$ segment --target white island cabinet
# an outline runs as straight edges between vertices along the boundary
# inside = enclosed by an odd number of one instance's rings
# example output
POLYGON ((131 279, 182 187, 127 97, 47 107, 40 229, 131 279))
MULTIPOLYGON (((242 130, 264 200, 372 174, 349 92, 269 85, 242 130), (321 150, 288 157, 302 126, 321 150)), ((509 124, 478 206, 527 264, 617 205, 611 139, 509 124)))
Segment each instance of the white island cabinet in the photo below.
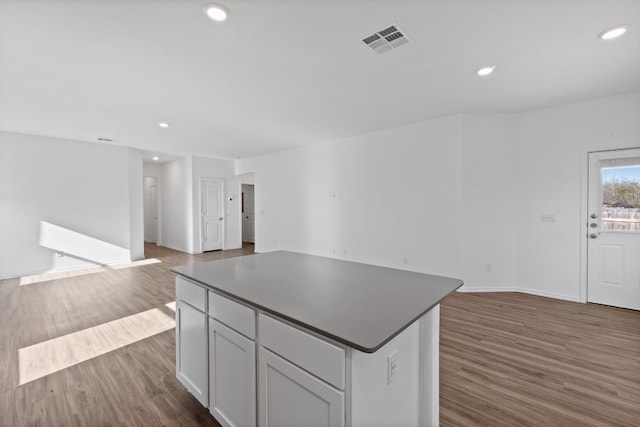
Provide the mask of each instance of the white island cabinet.
POLYGON ((223 426, 295 427, 382 426, 437 426, 439 421, 438 404, 439 302, 463 284, 459 280, 285 252, 277 252, 191 265, 176 268, 177 324, 176 375, 223 426))
POLYGON ((207 317, 205 312, 206 300, 206 290, 184 279, 176 278, 176 375, 179 380, 203 405, 207 405, 208 395, 208 383, 207 374, 208 370, 207 351, 207 317))

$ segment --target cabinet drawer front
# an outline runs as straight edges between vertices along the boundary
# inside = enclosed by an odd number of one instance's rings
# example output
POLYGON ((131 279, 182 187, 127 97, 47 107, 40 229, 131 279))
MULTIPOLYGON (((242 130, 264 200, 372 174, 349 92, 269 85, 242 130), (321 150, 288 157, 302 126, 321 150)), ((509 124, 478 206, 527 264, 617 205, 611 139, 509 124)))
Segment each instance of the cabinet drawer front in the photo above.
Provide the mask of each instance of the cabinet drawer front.
POLYGON ((180 277, 176 277, 176 298, 184 301, 196 308, 204 312, 206 311, 206 289, 180 277))
POLYGON ((274 352, 327 382, 339 389, 344 390, 345 384, 345 350, 328 342, 267 316, 259 314, 259 344, 274 352))
POLYGON ((251 339, 255 339, 255 311, 248 307, 216 293, 209 291, 209 315, 230 327, 240 333, 251 339))
POLYGON ((315 377, 267 350, 260 348, 258 365, 259 369, 259 420, 258 425, 262 427, 309 426, 344 427, 345 423, 345 401, 344 392, 339 391, 315 377))

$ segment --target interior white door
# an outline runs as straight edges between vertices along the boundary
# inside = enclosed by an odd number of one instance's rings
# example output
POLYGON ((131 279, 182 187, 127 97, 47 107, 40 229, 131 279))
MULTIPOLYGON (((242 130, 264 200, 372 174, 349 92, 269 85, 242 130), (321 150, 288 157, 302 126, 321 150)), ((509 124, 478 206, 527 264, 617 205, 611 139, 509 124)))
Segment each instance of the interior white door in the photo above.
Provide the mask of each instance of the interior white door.
POLYGON ((640 149, 589 153, 589 181, 587 237, 588 241, 588 258, 587 287, 588 301, 625 308, 640 310, 640 149))
POLYGON ((201 206, 202 228, 202 251, 209 251, 222 249, 223 243, 224 224, 223 203, 223 183, 219 180, 201 180, 201 206))

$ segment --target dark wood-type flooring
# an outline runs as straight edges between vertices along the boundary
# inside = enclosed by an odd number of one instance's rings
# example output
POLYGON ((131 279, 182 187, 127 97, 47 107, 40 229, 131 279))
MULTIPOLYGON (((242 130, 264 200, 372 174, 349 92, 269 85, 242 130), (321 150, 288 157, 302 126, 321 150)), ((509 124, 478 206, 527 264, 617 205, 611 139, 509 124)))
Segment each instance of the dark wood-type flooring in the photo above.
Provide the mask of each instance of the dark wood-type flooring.
POLYGON ((440 384, 441 426, 640 426, 640 312, 592 304, 582 304, 516 293, 457 293, 448 298, 441 307, 440 384))
MULTIPOLYGON (((465 294, 457 293, 442 304, 441 333, 441 426, 640 426, 640 312, 588 304, 580 304, 515 293, 465 294)), ((242 255, 253 252, 252 245, 239 250, 190 255, 146 244, 145 254, 162 262, 122 269, 20 285, 18 279, 0 281, 0 426, 218 426, 215 421, 175 378, 175 331, 166 331, 19 386, 18 352, 21 348, 156 308, 172 313, 164 304, 175 299, 174 278, 168 269, 177 265, 242 255)))

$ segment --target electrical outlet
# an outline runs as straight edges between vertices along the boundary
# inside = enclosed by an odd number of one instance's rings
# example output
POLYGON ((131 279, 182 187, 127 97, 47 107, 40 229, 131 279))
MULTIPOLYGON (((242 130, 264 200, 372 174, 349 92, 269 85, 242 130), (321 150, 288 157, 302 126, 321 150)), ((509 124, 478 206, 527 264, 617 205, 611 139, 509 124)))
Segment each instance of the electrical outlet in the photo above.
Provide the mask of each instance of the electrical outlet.
POLYGON ((391 384, 398 376, 398 369, 397 350, 394 350, 387 358, 387 385, 391 384))
POLYGON ((540 221, 543 222, 556 222, 556 218, 555 214, 541 214, 540 217, 540 221))

